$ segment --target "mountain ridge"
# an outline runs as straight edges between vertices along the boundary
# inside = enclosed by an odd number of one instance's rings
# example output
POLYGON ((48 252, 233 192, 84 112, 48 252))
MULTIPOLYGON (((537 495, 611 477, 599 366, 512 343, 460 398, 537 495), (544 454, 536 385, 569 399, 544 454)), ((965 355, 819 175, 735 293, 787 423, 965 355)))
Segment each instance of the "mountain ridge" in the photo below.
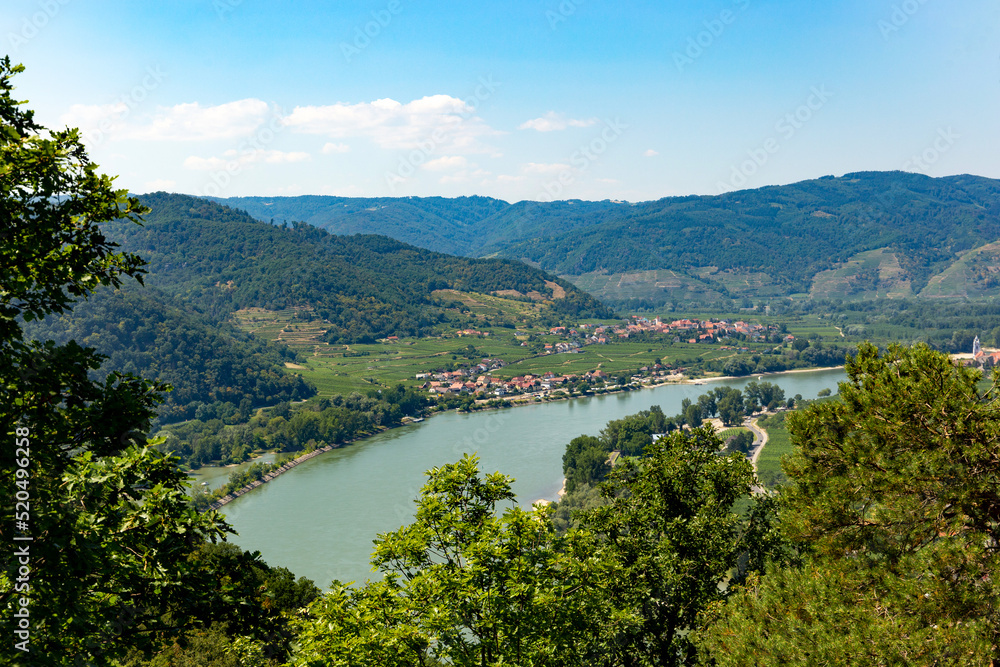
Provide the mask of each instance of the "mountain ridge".
MULTIPOLYGON (((869 298, 873 295, 920 295, 934 277, 948 270, 966 252, 1000 240, 1000 181, 967 174, 935 178, 913 173, 863 171, 722 194, 669 197, 640 203, 568 201, 510 203, 488 198, 381 198, 361 199, 309 197, 309 221, 332 231, 362 227, 436 250, 437 236, 469 256, 493 256, 521 260, 561 276, 616 306, 640 299, 661 303, 678 298, 719 299, 823 295, 835 298, 869 298), (415 222, 399 227, 402 209, 428 212, 448 222, 428 231, 415 222), (885 251, 888 264, 873 280, 871 261, 857 256, 879 250, 885 251), (641 276, 635 281, 633 273, 670 271, 670 278, 641 276), (858 275, 848 274, 852 263, 865 266, 858 275), (842 273, 832 284, 824 273, 830 271, 842 273), (353 211, 348 217, 333 209, 333 205, 353 211)), ((990 256, 970 285, 959 285, 952 278, 953 291, 942 294, 938 288, 923 296, 1000 296, 989 279, 1000 267, 990 256)), ((267 202, 295 220, 299 198, 233 198, 225 200, 258 216, 267 202)))

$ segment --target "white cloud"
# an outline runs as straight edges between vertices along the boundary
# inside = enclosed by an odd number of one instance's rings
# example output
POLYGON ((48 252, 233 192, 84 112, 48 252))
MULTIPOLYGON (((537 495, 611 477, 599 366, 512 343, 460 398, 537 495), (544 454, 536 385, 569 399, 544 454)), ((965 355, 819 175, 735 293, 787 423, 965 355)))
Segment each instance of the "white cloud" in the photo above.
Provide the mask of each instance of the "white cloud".
POLYGON ((297 107, 282 122, 298 132, 325 135, 334 139, 353 137, 367 137, 384 149, 410 149, 431 146, 432 150, 444 149, 453 152, 492 152, 480 142, 483 137, 499 134, 478 117, 473 115, 474 108, 462 100, 446 95, 432 95, 404 104, 388 98, 365 103, 297 107))
POLYGON ((121 101, 112 104, 100 105, 91 105, 75 104, 70 107, 67 112, 61 115, 59 121, 61 125, 79 128, 83 134, 84 140, 90 142, 99 142, 120 132, 124 126, 124 118, 129 114, 129 107, 121 101))
POLYGON ((595 118, 585 119, 573 119, 566 116, 565 114, 549 111, 544 116, 527 121, 520 125, 517 129, 533 129, 542 132, 557 131, 566 129, 569 127, 586 127, 591 126, 597 123, 599 119, 595 118))
POLYGON ((165 179, 156 179, 158 180, 149 181, 144 184, 144 186, 147 192, 164 191, 173 191, 176 187, 176 181, 165 179))
POLYGON ((556 174, 570 169, 569 165, 561 163, 528 163, 521 166, 523 172, 529 174, 556 174))
POLYGON ((656 150, 650 149, 648 149, 642 154, 646 157, 653 157, 659 155, 659 154, 656 150))
POLYGON ((467 167, 470 162, 463 156, 444 156, 429 161, 422 166, 423 169, 431 171, 443 171, 467 167))
POLYGON ((264 124, 271 110, 268 104, 258 99, 249 98, 214 106, 203 107, 198 103, 179 104, 172 107, 161 107, 151 114, 140 118, 132 115, 136 112, 123 102, 105 105, 74 105, 60 118, 65 125, 80 127, 86 135, 102 137, 108 133, 118 139, 131 139, 157 141, 196 141, 239 138, 248 136, 264 124))
POLYGON ((184 162, 184 167, 191 170, 201 171, 212 170, 231 170, 235 167, 242 167, 257 163, 277 164, 292 163, 310 160, 310 154, 303 152, 287 152, 275 150, 259 150, 239 152, 235 150, 229 150, 218 156, 205 158, 197 156, 190 156, 184 162))
POLYGON ((347 144, 339 143, 340 144, 327 142, 323 147, 321 152, 326 155, 348 153, 352 149, 347 144))

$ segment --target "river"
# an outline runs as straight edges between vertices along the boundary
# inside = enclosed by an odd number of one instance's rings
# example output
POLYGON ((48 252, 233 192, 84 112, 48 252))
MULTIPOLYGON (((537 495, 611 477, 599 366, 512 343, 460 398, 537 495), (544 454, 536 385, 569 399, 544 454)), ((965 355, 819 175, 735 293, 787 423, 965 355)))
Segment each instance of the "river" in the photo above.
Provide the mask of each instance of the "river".
MULTIPOLYGON (((412 519, 415 507, 413 502, 425 480, 425 470, 460 459, 464 453, 478 453, 482 472, 499 471, 515 478, 514 489, 521 504, 526 506, 538 499, 555 499, 562 482, 562 457, 567 443, 579 434, 596 434, 610 421, 659 404, 668 417, 679 412, 683 398, 693 399, 721 383, 740 389, 754 377, 692 385, 667 385, 639 391, 532 405, 504 410, 461 414, 453 411, 383 433, 316 457, 221 508, 239 534, 231 539, 245 549, 258 550, 270 565, 283 566, 325 588, 335 579, 360 582, 372 576, 369 560, 376 534, 395 530, 412 519)), ((846 377, 842 369, 763 376, 784 389, 787 396, 814 398, 821 389, 833 388, 846 377)))

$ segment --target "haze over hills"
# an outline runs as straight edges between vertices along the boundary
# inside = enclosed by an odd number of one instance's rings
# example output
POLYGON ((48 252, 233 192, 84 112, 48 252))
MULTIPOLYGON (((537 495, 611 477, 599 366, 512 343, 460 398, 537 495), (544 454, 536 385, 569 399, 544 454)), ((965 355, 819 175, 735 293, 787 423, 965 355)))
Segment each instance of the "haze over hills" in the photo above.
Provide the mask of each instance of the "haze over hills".
POLYGON ((795 295, 836 298, 909 297, 979 297, 1000 295, 1000 232, 1000 181, 969 175, 934 178, 905 172, 862 172, 712 196, 676 197, 641 203, 568 201, 508 203, 489 198, 399 198, 357 199, 330 197, 232 198, 224 201, 262 219, 303 220, 337 233, 362 230, 384 234, 431 249, 456 251, 471 256, 498 256, 521 259, 558 274, 613 305, 639 301, 656 305, 674 301, 710 302, 730 298, 795 295))
POLYGON ((555 316, 607 316, 611 314, 602 304, 569 283, 537 269, 506 259, 470 259, 424 250, 387 237, 372 235, 336 236, 307 224, 295 224, 286 228, 263 223, 242 212, 194 197, 156 193, 140 197, 152 210, 142 227, 119 222, 108 228, 108 237, 150 262, 148 283, 178 296, 220 319, 239 309, 254 307, 275 310, 293 307, 311 307, 318 318, 329 321, 328 342, 357 342, 393 335, 402 336, 425 335, 445 317, 431 292, 444 289, 488 293, 500 292, 523 299, 535 294, 555 316))
MULTIPOLYGON (((294 309, 319 323, 327 343, 369 342, 389 336, 420 336, 467 323, 439 290, 498 294, 502 299, 517 299, 540 304, 540 316, 557 322, 565 317, 612 316, 605 306, 573 285, 533 267, 506 259, 470 259, 437 253, 376 235, 335 236, 309 225, 275 226, 260 222, 245 213, 193 197, 155 193, 141 198, 152 209, 141 226, 122 221, 106 225, 104 233, 124 250, 138 254, 149 262, 145 288, 130 286, 117 291, 102 289, 69 313, 26 324, 30 336, 62 342, 74 339, 108 356, 112 367, 175 385, 160 414, 168 420, 241 412, 282 401, 304 398, 316 392, 298 376, 286 374, 283 367, 297 355, 280 343, 271 343, 242 332, 230 324, 231 316, 240 310, 275 311, 294 309)), ((476 326, 515 326, 500 317, 476 326)))
POLYGON ((452 198, 435 197, 359 198, 306 195, 293 197, 258 197, 206 198, 212 201, 243 210, 260 220, 278 223, 302 221, 336 234, 368 233, 385 235, 433 251, 476 257, 485 256, 513 243, 558 231, 566 231, 617 219, 628 212, 629 205, 622 202, 559 201, 544 203, 525 201, 512 204, 502 200, 479 196, 452 198))

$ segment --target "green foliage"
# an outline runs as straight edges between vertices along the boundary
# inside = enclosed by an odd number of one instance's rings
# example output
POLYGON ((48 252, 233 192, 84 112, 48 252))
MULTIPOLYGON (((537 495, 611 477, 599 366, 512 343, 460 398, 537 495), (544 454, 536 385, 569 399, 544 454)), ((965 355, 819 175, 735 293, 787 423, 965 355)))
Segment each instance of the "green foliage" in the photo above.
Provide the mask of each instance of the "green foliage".
POLYGON ((479 477, 476 458, 467 456, 459 462, 431 470, 420 497, 415 522, 395 532, 378 536, 373 562, 387 577, 353 592, 338 586, 311 609, 314 620, 303 622, 293 665, 405 665, 446 663, 456 665, 584 665, 595 659, 593 633, 609 602, 597 586, 604 566, 588 557, 589 539, 582 534, 557 539, 547 511, 509 507, 498 516, 499 505, 514 501, 510 479, 497 473, 479 477))
POLYGON ((675 432, 647 447, 642 458, 629 458, 614 469, 601 490, 610 503, 591 512, 583 523, 607 538, 599 556, 612 568, 607 594, 631 614, 612 627, 611 664, 636 665, 687 665, 693 660, 695 648, 688 635, 696 627, 698 614, 710 603, 727 595, 718 585, 736 565, 743 554, 758 547, 745 539, 760 533, 759 527, 744 531, 740 517, 732 510, 737 501, 748 494, 754 473, 743 455, 718 456, 721 443, 710 429, 704 428, 686 432, 675 432))
POLYGON ((651 406, 648 411, 642 411, 619 420, 613 420, 609 422, 598 437, 583 435, 573 439, 567 447, 563 457, 563 468, 567 481, 566 488, 567 492, 573 492, 581 485, 595 485, 602 480, 610 470, 609 457, 612 451, 617 451, 626 456, 640 455, 646 446, 652 442, 652 436, 676 427, 676 420, 668 420, 659 406, 651 406))
POLYGON ((580 528, 582 524, 582 515, 586 512, 609 502, 601 493, 599 486, 592 486, 587 483, 581 483, 571 492, 567 492, 557 503, 553 503, 552 522, 558 533, 562 534, 573 528, 580 528))
POLYGON ((211 316, 221 320, 236 310, 253 307, 280 310, 294 306, 311 307, 328 328, 326 342, 369 342, 392 335, 401 337, 426 335, 446 319, 443 309, 432 302, 431 293, 442 288, 485 293, 506 290, 533 291, 550 296, 547 307, 562 315, 610 317, 611 313, 602 304, 560 279, 512 260, 470 260, 422 250, 388 238, 374 235, 336 236, 299 222, 286 229, 259 222, 244 213, 193 197, 157 193, 144 197, 152 209, 142 230, 118 224, 109 231, 122 246, 148 258, 151 284, 198 307, 211 316), (565 299, 552 299, 553 291, 546 281, 557 283, 566 293, 565 299))
POLYGON ((937 664, 986 666, 993 665, 989 656, 995 652, 995 636, 983 618, 956 618, 942 608, 956 600, 939 582, 922 583, 913 578, 902 580, 882 568, 860 569, 841 563, 818 565, 811 562, 799 568, 770 567, 765 577, 753 577, 747 586, 704 616, 710 630, 697 637, 702 661, 721 666, 741 667, 748 664, 815 665, 872 665, 937 664))
MULTIPOLYGON (((289 400, 300 400, 314 395, 316 391, 299 376, 286 373, 283 366, 286 361, 294 361, 296 355, 286 348, 250 336, 229 325, 216 322, 167 295, 154 290, 122 289, 115 292, 104 289, 96 291, 87 301, 76 305, 72 313, 47 317, 44 321, 27 325, 24 330, 28 336, 64 343, 70 340, 92 347, 106 358, 105 368, 114 368, 170 384, 173 388, 158 412, 161 423, 196 418, 207 419, 216 416, 241 419, 250 417, 238 408, 246 398, 245 408, 255 408, 289 400)), ((107 370, 95 372, 95 377, 102 378, 107 375, 107 370)))
POLYGON ((754 440, 753 434, 750 431, 742 430, 737 433, 729 437, 725 442, 724 452, 728 453, 737 453, 745 455, 750 454, 754 440))
POLYGON ((996 446, 1000 431, 996 386, 979 390, 980 373, 951 363, 948 357, 921 345, 910 348, 893 345, 883 354, 867 343, 846 366, 848 381, 840 385, 840 400, 818 402, 788 416, 789 429, 798 450, 784 465, 791 484, 783 488, 782 528, 805 556, 801 565, 775 566, 724 606, 717 607, 703 639, 704 650, 722 664, 745 664, 748 659, 765 664, 865 663, 870 664, 993 664, 1000 656, 1000 628, 997 539, 1000 498, 995 476, 1000 463, 996 446))
MULTIPOLYGON (((160 449, 178 456, 183 462, 196 467, 216 461, 237 462, 246 460, 252 452, 267 449, 289 452, 309 450, 328 444, 341 444, 401 423, 403 416, 418 416, 431 401, 425 396, 413 389, 397 386, 369 396, 356 392, 304 404, 293 410, 287 402, 279 404, 267 414, 261 411, 245 424, 226 426, 221 419, 191 420, 162 431, 166 438, 160 449)), ((242 477, 229 483, 234 490, 253 480, 242 477)), ((257 468, 255 474, 263 472, 257 468)))

